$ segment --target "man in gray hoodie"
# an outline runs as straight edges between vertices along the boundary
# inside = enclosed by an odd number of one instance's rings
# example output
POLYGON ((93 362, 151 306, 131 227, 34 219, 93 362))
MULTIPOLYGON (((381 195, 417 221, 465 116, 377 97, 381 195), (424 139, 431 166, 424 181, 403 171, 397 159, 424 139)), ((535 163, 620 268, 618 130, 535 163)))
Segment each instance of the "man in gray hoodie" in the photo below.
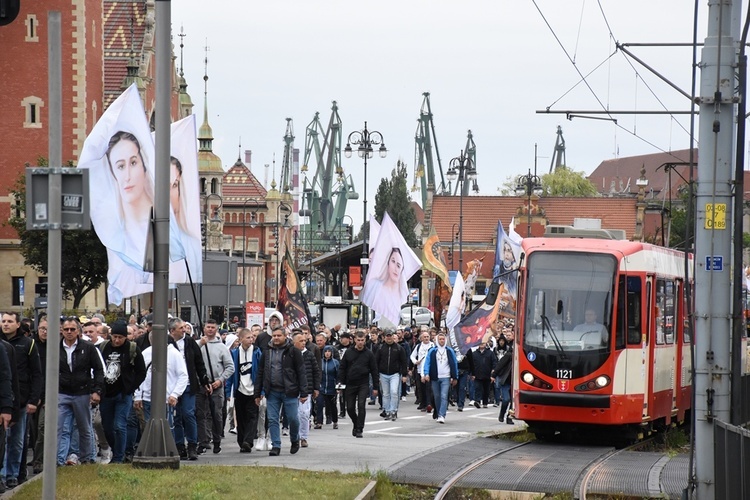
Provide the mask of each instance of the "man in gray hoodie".
POLYGON ((204 335, 199 342, 204 363, 207 368, 207 375, 211 383, 209 390, 201 389, 196 396, 196 416, 198 427, 199 453, 205 452, 213 441, 213 453, 217 454, 221 451, 222 425, 222 411, 225 397, 224 385, 232 376, 234 372, 234 364, 229 350, 218 335, 218 323, 213 319, 208 319, 204 327, 204 335))

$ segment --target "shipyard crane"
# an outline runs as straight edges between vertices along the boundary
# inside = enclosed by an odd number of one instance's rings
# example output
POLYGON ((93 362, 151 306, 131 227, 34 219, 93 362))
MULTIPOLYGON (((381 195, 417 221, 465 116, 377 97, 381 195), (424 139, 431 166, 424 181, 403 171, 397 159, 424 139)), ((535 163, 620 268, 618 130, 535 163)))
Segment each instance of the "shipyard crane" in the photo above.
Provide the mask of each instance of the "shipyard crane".
POLYGON ((566 161, 565 142, 563 135, 561 126, 557 126, 557 136, 550 167, 549 173, 553 173, 553 171, 557 171, 561 165, 567 165, 566 161))
POLYGON ((309 215, 309 223, 314 227, 320 227, 323 240, 332 234, 345 233, 341 226, 346 210, 347 200, 357 199, 359 195, 355 190, 351 175, 347 176, 344 172, 341 161, 342 126, 336 101, 333 101, 328 127, 324 129, 320 121, 320 113, 316 112, 313 119, 306 129, 304 161, 301 171, 306 172, 314 167, 314 174, 310 182, 306 176, 303 182, 303 202, 306 206, 303 215, 309 215))
POLYGON ((295 139, 294 135, 292 118, 286 118, 287 123, 286 132, 283 138, 284 142, 284 150, 282 164, 282 169, 280 179, 280 185, 282 194, 289 194, 291 189, 291 174, 293 162, 294 140, 295 139))
POLYGON ((437 144, 430 102, 430 92, 424 92, 415 138, 415 176, 413 190, 421 189, 422 208, 427 208, 428 192, 432 191, 436 194, 450 194, 450 188, 446 185, 437 144), (438 186, 435 185, 435 162, 433 158, 433 146, 435 151, 435 157, 440 175, 440 182, 438 186), (417 178, 420 179, 421 187, 417 187, 417 178))

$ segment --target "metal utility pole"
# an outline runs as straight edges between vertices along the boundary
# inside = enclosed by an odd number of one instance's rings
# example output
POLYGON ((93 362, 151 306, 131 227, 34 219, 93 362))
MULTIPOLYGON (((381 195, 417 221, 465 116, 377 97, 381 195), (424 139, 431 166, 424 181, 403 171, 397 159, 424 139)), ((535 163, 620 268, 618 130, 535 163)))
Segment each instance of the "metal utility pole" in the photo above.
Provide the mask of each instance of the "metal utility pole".
MULTIPOLYGON (((56 498, 57 430, 59 386, 59 359, 60 345, 58 328, 62 302, 61 283, 61 247, 62 243, 61 224, 61 211, 62 175, 51 170, 49 178, 48 278, 48 324, 50 333, 47 345, 46 378, 45 392, 46 410, 44 422, 46 430, 46 438, 44 442, 44 462, 42 498, 49 500, 56 498)), ((51 10, 48 14, 48 52, 49 132, 49 166, 59 168, 62 164, 62 43, 61 12, 51 10)))
POLYGON ((167 355, 167 319, 169 272, 168 264, 169 248, 169 204, 170 126, 171 112, 170 105, 171 81, 171 0, 156 0, 156 132, 154 206, 154 318, 152 347, 153 351, 152 361, 151 420, 147 423, 136 455, 133 459, 133 466, 148 468, 169 468, 178 469, 180 460, 166 413, 167 355))
POLYGON ((696 201, 695 284, 695 398, 694 425, 696 453, 696 496, 701 499, 715 499, 714 419, 730 422, 730 362, 731 302, 732 218, 733 173, 735 130, 734 94, 736 58, 736 39, 739 32, 739 19, 732 1, 709 0, 708 29, 701 57, 701 76, 698 102, 700 107, 698 184, 696 201))

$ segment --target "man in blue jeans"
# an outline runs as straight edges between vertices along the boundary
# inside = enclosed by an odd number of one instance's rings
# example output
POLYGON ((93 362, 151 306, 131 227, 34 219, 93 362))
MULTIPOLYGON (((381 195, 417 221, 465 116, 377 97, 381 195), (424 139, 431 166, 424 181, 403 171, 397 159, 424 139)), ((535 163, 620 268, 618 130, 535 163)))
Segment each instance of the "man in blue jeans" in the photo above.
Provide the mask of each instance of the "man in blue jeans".
POLYGON ((169 333, 184 358, 189 378, 189 384, 178 400, 177 404, 174 409, 174 437, 181 460, 188 460, 195 461, 198 457, 198 429, 196 415, 196 394, 203 389, 210 393, 211 388, 203 358, 200 348, 196 341, 186 334, 186 323, 179 318, 171 318, 169 322, 169 333), (187 447, 184 446, 187 440, 187 447))
POLYGON ((76 319, 68 318, 63 321, 60 354, 59 379, 57 464, 61 466, 65 464, 70 446, 71 426, 67 424, 72 414, 80 436, 80 456, 85 457, 84 462, 90 461, 92 454, 92 424, 91 405, 99 404, 103 388, 104 376, 101 356, 94 345, 80 338, 80 325, 76 319))
POLYGON ((104 386, 104 391, 100 406, 100 411, 105 435, 113 451, 111 463, 123 463, 127 438, 127 425, 128 417, 132 407, 133 394, 146 377, 146 368, 142 354, 134 342, 127 340, 127 324, 123 321, 118 321, 113 324, 109 340, 98 345, 105 363, 104 386))
POLYGON ((446 345, 446 336, 441 331, 436 338, 438 344, 429 351, 425 360, 424 371, 425 375, 423 379, 424 383, 431 383, 432 391, 437 409, 437 422, 441 424, 445 424, 448 402, 448 395, 450 386, 456 384, 458 377, 458 365, 456 355, 452 348, 446 345))
POLYGON ((397 413, 399 406, 399 399, 401 384, 407 380, 408 369, 406 352, 396 341, 396 336, 391 330, 386 330, 384 336, 385 341, 378 350, 375 356, 380 379, 380 384, 383 402, 383 413, 380 415, 387 420, 395 421, 397 418, 397 413))
POLYGON ((286 337, 283 327, 277 326, 271 331, 271 342, 268 348, 262 355, 257 378, 258 384, 254 387, 256 404, 260 404, 261 395, 265 395, 267 402, 267 416, 272 445, 269 456, 279 456, 281 446, 280 419, 282 405, 289 425, 291 445, 290 453, 295 454, 300 449, 298 406, 300 402, 306 402, 310 391, 307 379, 305 366, 301 351, 293 346, 292 342, 286 337))
POLYGON ((40 361, 34 339, 24 336, 20 329, 21 325, 18 313, 14 312, 6 312, 2 314, 1 325, 4 339, 15 348, 15 360, 18 378, 19 398, 16 415, 13 420, 15 424, 7 429, 6 436, 6 452, 0 480, 5 479, 8 488, 13 488, 19 484, 23 451, 26 445, 26 427, 27 415, 32 415, 40 404, 43 382, 40 361))

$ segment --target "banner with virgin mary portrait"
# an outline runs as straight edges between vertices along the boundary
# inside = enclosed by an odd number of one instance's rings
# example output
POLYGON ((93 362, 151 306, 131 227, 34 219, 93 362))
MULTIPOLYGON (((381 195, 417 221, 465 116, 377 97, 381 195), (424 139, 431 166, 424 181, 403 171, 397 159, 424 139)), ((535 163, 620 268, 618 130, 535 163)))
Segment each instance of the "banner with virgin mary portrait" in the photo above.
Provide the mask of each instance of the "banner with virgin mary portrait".
MULTIPOLYGON (((149 270, 153 259, 153 210, 154 202, 155 156, 154 143, 137 87, 132 85, 106 109, 84 142, 79 161, 79 168, 89 168, 90 214, 96 234, 107 249, 108 259, 108 296, 110 303, 120 304, 124 298, 153 291, 153 273, 149 270)), ((176 262, 185 258, 184 246, 180 243, 175 218, 170 216, 170 262, 176 262)), ((197 146, 192 138, 194 151, 197 146)))
POLYGON ((407 301, 409 296, 409 290, 407 282, 421 267, 421 262, 419 258, 408 245, 397 227, 386 211, 383 218, 375 244, 370 246, 370 265, 363 289, 360 294, 361 302, 376 312, 375 321, 382 317, 397 325, 400 321, 401 305, 407 301))

